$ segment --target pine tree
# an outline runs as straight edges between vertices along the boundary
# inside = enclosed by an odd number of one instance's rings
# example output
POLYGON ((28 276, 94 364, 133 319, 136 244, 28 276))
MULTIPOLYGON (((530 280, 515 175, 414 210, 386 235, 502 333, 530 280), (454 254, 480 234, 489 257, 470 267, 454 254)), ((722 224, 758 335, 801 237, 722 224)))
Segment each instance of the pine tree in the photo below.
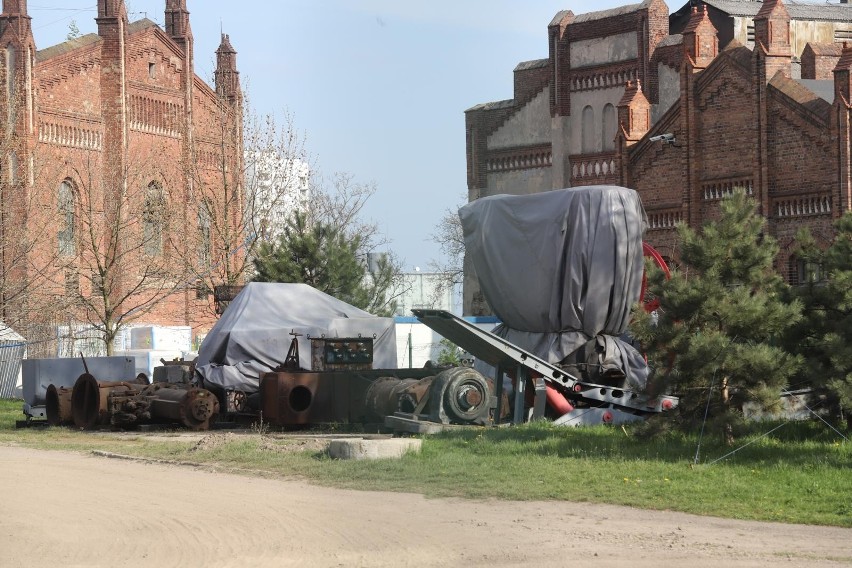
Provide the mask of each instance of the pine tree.
POLYGON ((785 285, 772 266, 779 249, 774 240, 764 234, 766 219, 756 214, 756 203, 742 191, 738 190, 721 201, 721 218, 706 224, 699 233, 684 225, 678 226, 681 264, 667 281, 658 269, 649 273, 649 291, 660 299, 660 307, 653 316, 636 309, 632 331, 647 351, 651 367, 656 370, 655 389, 668 389, 681 397, 679 417, 682 425, 689 426, 702 418, 708 408, 712 427, 722 432, 727 443, 734 441, 734 426, 741 416, 743 403, 756 402, 765 408, 777 405, 781 392, 798 365, 798 360, 776 345, 777 336, 799 319, 801 307, 798 302, 784 303, 781 293, 785 285))
POLYGON ((801 231, 796 239, 799 244, 798 257, 806 267, 813 268, 801 284, 790 290, 791 297, 800 300, 804 305, 802 321, 789 330, 785 338, 790 350, 803 358, 802 378, 821 395, 825 395, 836 416, 845 415, 848 427, 852 429, 852 213, 847 213, 835 222, 835 239, 827 250, 821 251, 808 230, 801 231))
POLYGON ((379 269, 374 273, 368 273, 366 263, 362 258, 362 242, 359 236, 347 237, 344 232, 321 221, 308 222, 307 218, 302 212, 296 212, 287 222, 281 234, 275 242, 262 244, 254 261, 256 274, 254 281, 271 282, 305 283, 323 292, 376 315, 391 315, 395 306, 385 300, 395 273, 390 263, 385 260, 379 261, 379 269))

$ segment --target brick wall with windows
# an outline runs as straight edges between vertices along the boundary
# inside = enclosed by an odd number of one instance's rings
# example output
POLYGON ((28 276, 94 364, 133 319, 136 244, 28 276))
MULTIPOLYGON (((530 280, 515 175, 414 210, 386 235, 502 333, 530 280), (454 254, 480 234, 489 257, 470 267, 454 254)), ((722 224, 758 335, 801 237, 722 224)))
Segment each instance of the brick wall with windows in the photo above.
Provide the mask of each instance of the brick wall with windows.
MULTIPOLYGON (((98 274, 97 249, 109 241, 110 227, 120 227, 122 237, 114 239, 124 253, 113 299, 137 306, 160 294, 154 305, 141 308, 140 322, 158 325, 191 325, 196 333, 203 333, 215 323, 212 296, 198 294, 194 285, 186 263, 200 257, 191 236, 202 234, 196 201, 218 198, 202 189, 216 187, 223 169, 238 175, 242 150, 238 128, 241 118, 241 100, 233 50, 228 42, 230 68, 216 70, 229 78, 228 87, 218 92, 194 74, 192 39, 186 0, 165 1, 166 30, 149 20, 128 21, 124 0, 102 0, 98 4, 98 32, 36 51, 25 0, 0 15, 0 33, 4 42, 32 52, 27 90, 18 97, 16 122, 21 146, 15 154, 28 170, 27 198, 28 232, 36 244, 26 257, 31 270, 24 278, 40 289, 46 305, 66 305, 55 317, 86 322, 84 301, 103 287, 103 276, 98 274), (93 228, 99 245, 86 241, 89 228, 93 228), (77 290, 84 302, 65 302, 77 290), (46 223, 54 228, 49 236, 40 227, 46 223), (67 187, 73 187, 73 203, 68 203, 67 187)), ((25 65, 19 59, 14 69, 0 68, 3 77, 24 77, 25 65)), ((208 251, 206 262, 213 263, 222 251, 208 251)), ((9 192, 10 176, 3 176, 4 191, 9 192)), ((10 107, 10 96, 2 99, 10 107)))
MULTIPOLYGON (((796 231, 808 226, 825 246, 832 240, 832 221, 852 208, 852 168, 850 132, 852 128, 852 45, 809 43, 802 54, 802 80, 794 78, 790 34, 783 31, 792 22, 781 0, 767 0, 753 9, 762 38, 753 48, 732 40, 724 46, 711 17, 719 14, 684 5, 673 17, 684 36, 656 36, 653 31, 669 27, 662 17, 668 10, 661 1, 649 1, 607 11, 578 15, 561 11, 549 26, 550 80, 554 126, 561 117, 580 114, 584 105, 574 108, 582 90, 604 94, 610 70, 621 80, 622 92, 640 91, 642 96, 624 95, 618 109, 619 128, 614 157, 618 184, 637 189, 648 214, 649 228, 645 238, 664 255, 676 260, 676 223, 685 222, 697 227, 718 214, 720 198, 737 188, 743 188, 757 200, 768 223, 768 231, 781 245, 776 268, 790 278, 796 231), (573 69, 561 63, 576 56, 577 41, 623 36, 629 30, 647 30, 649 41, 640 43, 636 61, 603 61, 600 54, 586 54, 596 65, 573 69), (666 66, 680 77, 679 97, 667 110, 659 108, 651 125, 637 129, 630 113, 655 105, 662 90, 657 75, 658 66, 666 66), (673 137, 667 141, 650 141, 664 133, 673 137)), ((467 112, 468 136, 468 172, 485 165, 488 155, 487 137, 495 128, 524 109, 525 102, 517 99, 477 106, 467 112)), ((567 146, 553 127, 553 169, 572 166, 558 152, 567 146)), ((484 176, 469 178, 471 200, 487 192, 484 176)), ((465 279, 465 314, 479 315, 466 300, 475 296, 477 282, 465 279)), ((847 14, 852 21, 852 6, 845 5, 831 7, 831 14, 847 14)), ((805 9, 798 5, 795 12, 801 37, 805 9)), ((579 120, 569 125, 570 129, 581 133, 583 124, 579 120)), ((582 185, 598 183, 586 175, 582 185)), ((579 46, 590 50, 594 44, 584 43, 579 46)), ((611 182, 602 175, 599 183, 611 182)))

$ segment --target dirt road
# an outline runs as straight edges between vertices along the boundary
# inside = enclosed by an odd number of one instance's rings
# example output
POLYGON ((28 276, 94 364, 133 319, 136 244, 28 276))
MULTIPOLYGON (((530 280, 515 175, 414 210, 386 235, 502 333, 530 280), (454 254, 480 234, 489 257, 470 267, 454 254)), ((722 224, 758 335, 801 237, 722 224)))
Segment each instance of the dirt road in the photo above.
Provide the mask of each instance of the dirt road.
POLYGON ((175 466, 154 465, 79 454, 0 447, 0 567, 114 567, 118 566, 195 567, 357 567, 556 566, 633 567, 687 566, 695 568, 786 566, 817 567, 852 566, 852 529, 732 521, 667 512, 652 512, 619 507, 559 502, 487 502, 423 498, 418 495, 337 490, 296 482, 246 477, 175 466))

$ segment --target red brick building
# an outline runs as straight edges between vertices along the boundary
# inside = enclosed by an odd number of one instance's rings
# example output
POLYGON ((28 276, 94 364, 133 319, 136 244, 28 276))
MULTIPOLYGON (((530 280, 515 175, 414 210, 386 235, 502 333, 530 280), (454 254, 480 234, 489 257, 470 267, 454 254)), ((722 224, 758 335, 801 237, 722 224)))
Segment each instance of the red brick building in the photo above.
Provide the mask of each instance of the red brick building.
POLYGON ((211 87, 195 74, 192 32, 186 0, 165 0, 165 29, 146 19, 129 23, 124 0, 98 0, 97 32, 37 51, 26 0, 4 0, 0 24, 0 126, 6 135, 0 145, 0 198, 0 318, 37 342, 38 335, 49 337, 55 324, 89 324, 101 328, 130 323, 192 326, 195 332, 212 326, 212 300, 203 277, 233 251, 218 250, 214 234, 237 231, 241 211, 241 91, 234 49, 225 35, 216 55, 215 85, 211 87))
MULTIPOLYGON (((801 269, 790 251, 797 228, 809 225, 820 240, 830 242, 832 221, 852 208, 852 166, 850 148, 852 45, 821 41, 827 38, 843 38, 852 27, 852 9, 848 4, 814 7, 817 19, 806 25, 810 12, 797 5, 794 19, 782 1, 698 0, 670 16, 663 0, 647 0, 640 4, 575 16, 571 11, 559 12, 548 28, 550 58, 521 64, 515 70, 515 98, 476 106, 466 112, 469 199, 500 193, 529 193, 579 185, 614 184, 635 188, 640 193, 651 223, 645 238, 666 256, 674 257, 675 224, 682 220, 696 227, 717 212, 719 199, 735 187, 744 187, 755 197, 768 221, 769 231, 782 245, 778 268, 795 281, 801 269), (752 33, 751 48, 736 39, 739 28, 752 33), (711 13, 732 39, 723 46, 711 13), (794 44, 805 47, 794 53, 794 44)), ((473 275, 468 272, 465 283, 465 313, 477 314, 485 308, 473 275)))

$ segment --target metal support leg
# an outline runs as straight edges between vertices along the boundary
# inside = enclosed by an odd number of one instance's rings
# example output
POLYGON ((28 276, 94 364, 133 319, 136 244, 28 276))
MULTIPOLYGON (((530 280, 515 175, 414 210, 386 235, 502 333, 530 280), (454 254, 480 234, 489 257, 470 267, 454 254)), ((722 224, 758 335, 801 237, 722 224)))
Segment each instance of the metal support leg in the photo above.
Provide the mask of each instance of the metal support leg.
POLYGON ((514 399, 513 424, 522 424, 525 420, 524 410, 525 404, 525 393, 528 376, 528 371, 526 367, 518 366, 516 370, 516 375, 514 399))
POLYGON ((494 411, 494 415, 492 419, 492 425, 496 426, 499 424, 502 412, 502 398, 504 387, 503 383, 504 377, 503 369, 499 364, 496 368, 494 382, 496 401, 496 406, 494 411))
POLYGON ((536 377, 534 380, 535 395, 533 413, 531 419, 534 420, 542 419, 544 415, 546 403, 546 384, 543 377, 536 377))

